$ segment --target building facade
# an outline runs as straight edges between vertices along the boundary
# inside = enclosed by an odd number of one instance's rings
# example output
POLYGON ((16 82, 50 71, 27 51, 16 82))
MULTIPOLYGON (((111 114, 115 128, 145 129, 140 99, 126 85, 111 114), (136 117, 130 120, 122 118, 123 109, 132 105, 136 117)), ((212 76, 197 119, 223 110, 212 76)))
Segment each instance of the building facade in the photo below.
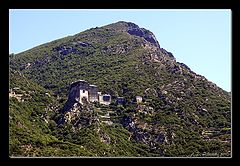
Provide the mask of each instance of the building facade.
POLYGON ((99 97, 99 102, 100 104, 109 105, 111 102, 111 95, 109 94, 102 94, 104 95, 100 94, 99 97))
POLYGON ((88 102, 99 102, 100 104, 109 105, 111 102, 111 95, 107 94, 103 94, 102 96, 101 92, 98 92, 98 89, 96 85, 90 85, 87 81, 83 80, 79 80, 77 81, 72 83, 70 87, 69 99, 75 100, 76 101, 82 104, 84 103, 84 100, 88 102))
POLYGON ((72 83, 70 87, 70 89, 69 98, 73 99, 78 102, 82 104, 83 104, 84 100, 86 100, 88 102, 93 102, 97 95, 97 90, 98 92, 97 86, 93 85, 89 85, 89 83, 87 81, 83 80, 79 80, 77 81, 72 83))

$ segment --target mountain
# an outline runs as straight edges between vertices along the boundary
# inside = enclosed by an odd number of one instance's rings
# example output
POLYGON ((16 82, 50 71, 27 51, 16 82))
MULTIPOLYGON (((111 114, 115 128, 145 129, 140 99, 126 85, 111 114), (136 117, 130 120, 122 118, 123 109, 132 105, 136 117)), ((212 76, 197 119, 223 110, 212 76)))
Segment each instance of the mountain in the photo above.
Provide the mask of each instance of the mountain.
POLYGON ((15 156, 115 156, 133 156, 137 157, 154 156, 178 157, 193 156, 231 156, 231 95, 202 76, 197 74, 183 63, 177 62, 172 53, 162 48, 152 32, 130 22, 119 21, 102 27, 91 28, 83 32, 47 43, 15 55, 9 55, 10 77, 10 118, 15 116, 19 118, 10 121, 10 155, 15 156), (78 80, 84 80, 97 86, 99 91, 103 94, 110 94, 112 101, 110 105, 102 105, 97 102, 87 102, 83 104, 77 102, 69 104, 69 97, 71 83, 78 80), (30 146, 38 152, 24 151, 19 149, 30 146), (20 121, 26 123, 26 128, 19 129, 17 125, 20 121), (12 93, 20 90, 21 97, 12 95, 12 93), (124 103, 116 104, 120 96, 124 99, 124 103), (141 96, 143 101, 136 103, 136 96, 141 96), (16 139, 19 134, 23 135, 20 140, 16 139), (18 108, 24 113, 19 115, 18 108), (43 143, 33 143, 42 141, 47 140, 43 143), (32 83, 28 87, 26 82, 32 83), (25 130, 30 131, 27 136, 25 130))

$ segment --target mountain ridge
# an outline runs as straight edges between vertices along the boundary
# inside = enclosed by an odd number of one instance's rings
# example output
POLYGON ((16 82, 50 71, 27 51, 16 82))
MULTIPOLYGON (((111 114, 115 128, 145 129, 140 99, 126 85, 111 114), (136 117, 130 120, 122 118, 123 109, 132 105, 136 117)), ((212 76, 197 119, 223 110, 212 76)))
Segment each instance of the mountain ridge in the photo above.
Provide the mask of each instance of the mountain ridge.
MULTIPOLYGON (((197 74, 183 63, 177 62, 173 54, 160 46, 153 33, 130 22, 119 21, 119 22, 86 30, 75 35, 56 40, 15 55, 10 55, 10 70, 20 72, 26 78, 42 87, 51 94, 52 102, 58 105, 49 116, 53 123, 46 125, 49 133, 57 139, 83 146, 88 152, 84 155, 111 156, 188 156, 192 154, 202 156, 206 153, 215 153, 219 155, 229 156, 231 149, 231 137, 229 132, 231 127, 231 95, 213 83, 208 81, 205 77, 197 74), (102 93, 110 94, 113 99, 108 107, 97 103, 76 104, 71 106, 70 111, 64 112, 64 105, 67 101, 71 83, 79 79, 88 81, 97 86, 102 93), (119 105, 117 101, 118 97, 124 97, 125 103, 119 105), (136 96, 141 96, 143 101, 137 104, 135 100, 136 96), (122 139, 116 135, 117 130, 123 132, 122 139), (89 144, 85 139, 93 141, 89 144), (125 147, 126 153, 121 152, 125 147), (89 134, 85 133, 87 129, 89 134)), ((23 105, 25 101, 13 101, 17 105, 23 105)), ((39 117, 45 124, 40 112, 39 117)), ((67 155, 75 155, 68 151, 67 155)), ((42 146, 34 145, 37 149, 42 146)), ((13 83, 17 80, 11 79, 13 83)))

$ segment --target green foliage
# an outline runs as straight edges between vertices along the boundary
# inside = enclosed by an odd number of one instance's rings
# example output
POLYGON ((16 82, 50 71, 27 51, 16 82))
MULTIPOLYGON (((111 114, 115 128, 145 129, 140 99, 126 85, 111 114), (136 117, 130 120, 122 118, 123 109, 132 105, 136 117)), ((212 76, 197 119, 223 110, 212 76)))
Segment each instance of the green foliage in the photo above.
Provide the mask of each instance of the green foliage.
MULTIPOLYGON (((10 129, 9 149, 10 155, 17 156, 144 156, 200 156, 206 153, 229 156, 230 144, 229 140, 231 127, 231 111, 230 94, 218 88, 214 88, 212 84, 206 80, 197 78, 193 73, 181 66, 181 74, 174 72, 174 66, 179 66, 176 61, 165 52, 160 50, 154 51, 150 48, 143 47, 147 43, 143 38, 130 35, 126 32, 126 24, 119 23, 97 28, 93 28, 75 35, 53 41, 15 55, 9 55, 10 75, 9 88, 16 93, 15 97, 10 97, 9 107, 10 129), (74 130, 71 124, 56 125, 63 115, 58 112, 63 106, 67 99, 70 83, 80 78, 98 86, 100 92, 112 94, 113 102, 110 106, 105 108, 98 103, 94 103, 94 111, 96 108, 114 111, 111 115, 112 126, 106 126, 100 123, 99 127, 95 124, 74 130), (148 143, 137 141, 129 136, 134 133, 121 125, 123 117, 130 117, 140 123, 154 126, 157 130, 166 132, 167 142, 160 143, 155 141, 154 148, 148 143), (116 104, 116 97, 125 97, 126 103, 120 106, 116 104), (144 101, 140 104, 136 104, 135 96, 142 96, 144 101), (205 131, 212 131, 216 132, 207 138, 201 133, 205 131), (103 141, 103 134, 110 138, 110 144, 103 141), (67 47, 74 51, 65 54, 61 52, 67 47), (153 59, 151 55, 156 55, 159 59, 153 59), (20 99, 16 96, 20 94, 20 99), (143 111, 138 114, 138 110, 143 111), (171 135, 175 133, 175 138, 171 135)), ((153 136, 157 136, 150 127, 144 130, 153 136)))

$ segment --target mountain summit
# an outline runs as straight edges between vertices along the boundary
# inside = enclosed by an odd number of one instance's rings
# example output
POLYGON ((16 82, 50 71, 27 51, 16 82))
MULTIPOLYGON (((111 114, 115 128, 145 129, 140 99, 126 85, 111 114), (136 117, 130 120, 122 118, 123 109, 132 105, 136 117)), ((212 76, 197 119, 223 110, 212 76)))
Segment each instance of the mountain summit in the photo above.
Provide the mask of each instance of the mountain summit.
POLYGON ((120 21, 106 26, 92 28, 74 35, 43 44, 21 53, 14 55, 9 55, 10 63, 9 115, 10 127, 10 156, 101 156, 110 157, 128 156, 137 157, 186 157, 195 156, 200 157, 211 156, 231 156, 231 97, 228 93, 209 81, 203 76, 199 75, 190 69, 186 64, 177 62, 173 54, 161 47, 153 33, 130 22, 120 21))
POLYGON ((129 22, 119 21, 119 22, 112 24, 106 27, 112 28, 116 29, 114 30, 124 31, 130 34, 131 35, 133 35, 138 36, 143 38, 147 41, 151 43, 155 46, 159 48, 160 48, 160 46, 156 38, 153 33, 148 30, 147 30, 143 28, 139 28, 139 26, 133 23, 129 22), (120 27, 120 29, 116 28, 119 27, 120 27))

